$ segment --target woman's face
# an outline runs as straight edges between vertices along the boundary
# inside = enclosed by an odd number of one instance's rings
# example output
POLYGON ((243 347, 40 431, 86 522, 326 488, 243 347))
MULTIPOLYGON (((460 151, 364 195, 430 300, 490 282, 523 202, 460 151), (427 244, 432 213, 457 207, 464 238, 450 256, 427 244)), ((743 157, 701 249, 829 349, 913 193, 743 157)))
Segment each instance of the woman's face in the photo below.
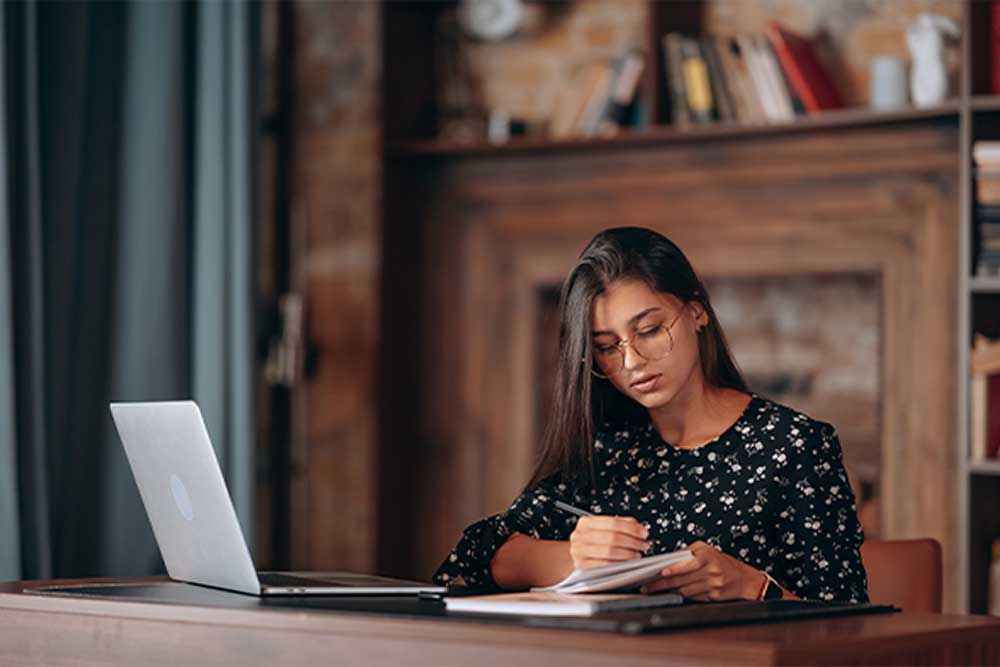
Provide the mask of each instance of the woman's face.
POLYGON ((591 320, 595 370, 609 376, 609 381, 621 392, 650 410, 670 403, 694 378, 700 378, 700 360, 697 336, 697 328, 707 323, 707 315, 697 303, 686 304, 673 295, 657 292, 641 280, 629 279, 612 283, 593 303, 591 320), (650 357, 656 357, 669 350, 661 359, 645 358, 636 351, 636 345, 650 357), (629 342, 616 350, 614 346, 624 340, 629 342), (620 365, 618 372, 610 372, 620 365))

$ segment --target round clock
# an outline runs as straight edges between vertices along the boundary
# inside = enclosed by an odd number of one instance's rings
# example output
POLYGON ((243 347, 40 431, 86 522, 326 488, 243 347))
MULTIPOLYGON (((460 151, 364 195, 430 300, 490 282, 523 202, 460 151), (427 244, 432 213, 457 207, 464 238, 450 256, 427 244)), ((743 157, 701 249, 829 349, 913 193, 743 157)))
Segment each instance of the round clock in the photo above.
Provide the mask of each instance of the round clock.
POLYGON ((464 31, 474 38, 491 41, 503 39, 515 33, 521 23, 523 12, 521 0, 461 0, 458 14, 460 23, 464 31))

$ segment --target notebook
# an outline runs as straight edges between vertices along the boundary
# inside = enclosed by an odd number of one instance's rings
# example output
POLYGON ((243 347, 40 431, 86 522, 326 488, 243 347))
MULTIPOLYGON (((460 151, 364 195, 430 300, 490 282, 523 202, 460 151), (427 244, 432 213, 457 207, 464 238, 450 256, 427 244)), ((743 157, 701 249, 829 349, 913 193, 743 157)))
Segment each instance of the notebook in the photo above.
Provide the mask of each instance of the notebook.
POLYGON ((692 554, 688 549, 669 553, 614 563, 608 565, 586 568, 576 569, 563 580, 551 586, 531 588, 531 592, 587 593, 622 591, 633 589, 659 578, 661 570, 670 565, 692 558, 692 554))
POLYGON ((682 596, 675 593, 663 593, 647 595, 629 594, 577 594, 535 591, 459 597, 446 597, 444 601, 449 612, 465 612, 541 616, 592 616, 599 613, 626 611, 683 604, 682 596))

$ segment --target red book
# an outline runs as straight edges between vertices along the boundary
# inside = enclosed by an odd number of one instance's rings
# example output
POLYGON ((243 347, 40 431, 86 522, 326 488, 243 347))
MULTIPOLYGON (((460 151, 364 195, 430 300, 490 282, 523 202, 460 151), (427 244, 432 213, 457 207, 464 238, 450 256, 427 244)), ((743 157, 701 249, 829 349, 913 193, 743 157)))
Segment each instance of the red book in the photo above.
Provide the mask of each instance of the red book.
POLYGON ((786 30, 776 23, 771 23, 767 29, 767 36, 779 60, 791 87, 802 102, 807 112, 814 113, 829 109, 843 108, 843 102, 825 68, 817 57, 811 41, 786 30))
POLYGON ((994 1, 991 6, 990 42, 991 82, 992 93, 996 95, 1000 95, 1000 2, 994 1))
POLYGON ((987 425, 986 458, 991 459, 996 459, 1000 450, 1000 374, 993 374, 988 377, 987 382, 987 425))

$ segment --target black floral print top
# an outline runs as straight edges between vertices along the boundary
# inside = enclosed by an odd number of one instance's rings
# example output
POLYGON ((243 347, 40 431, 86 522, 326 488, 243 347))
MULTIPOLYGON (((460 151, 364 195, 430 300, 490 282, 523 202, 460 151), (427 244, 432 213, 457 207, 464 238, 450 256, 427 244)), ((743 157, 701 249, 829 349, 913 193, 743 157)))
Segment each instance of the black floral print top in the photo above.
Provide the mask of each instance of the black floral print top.
POLYGON ((695 449, 680 449, 664 442, 650 423, 596 429, 594 448, 597 493, 580 493, 554 475, 519 496, 506 512, 483 519, 466 528, 459 542, 433 576, 437 584, 462 583, 475 588, 499 590, 489 568, 496 550, 515 532, 546 540, 568 540, 578 518, 555 508, 552 500, 559 499, 598 514, 632 516, 650 529, 651 555, 682 549, 698 540, 771 575, 779 584, 804 599, 868 602, 867 577, 859 553, 864 538, 834 427, 755 394, 738 420, 717 438, 695 449))

